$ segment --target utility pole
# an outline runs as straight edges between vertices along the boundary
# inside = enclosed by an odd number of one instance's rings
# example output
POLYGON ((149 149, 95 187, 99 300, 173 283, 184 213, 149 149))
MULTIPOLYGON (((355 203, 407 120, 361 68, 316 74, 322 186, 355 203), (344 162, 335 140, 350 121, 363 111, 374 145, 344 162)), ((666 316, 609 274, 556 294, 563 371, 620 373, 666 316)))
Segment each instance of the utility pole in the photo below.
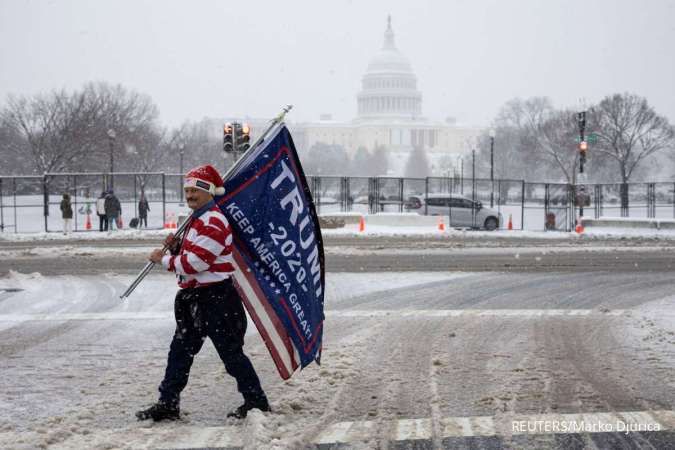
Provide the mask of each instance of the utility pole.
POLYGON ((490 174, 491 186, 490 203, 490 207, 493 208, 494 206, 494 148, 495 130, 491 128, 490 133, 490 174))
MULTIPOLYGON (((178 146, 179 152, 179 172, 181 175, 181 177, 185 175, 183 170, 184 164, 183 165, 184 152, 185 144, 181 141, 178 146)), ((184 200, 184 194, 183 189, 180 189, 180 203, 182 204, 184 200)))
POLYGON ((475 148, 472 151, 472 224, 475 228, 476 222, 476 205, 475 207, 476 194, 475 190, 476 190, 475 166, 475 148))
MULTIPOLYGON (((588 145, 585 139, 586 117, 586 111, 583 110, 577 113, 577 119, 579 131, 579 169, 580 179, 584 171, 584 164, 586 161, 586 154, 588 145)), ((578 187, 575 184, 575 199, 579 204, 579 217, 583 217, 583 209, 585 198, 585 189, 582 185, 578 187)))
POLYGON ((116 138, 116 133, 112 128, 107 131, 107 133, 109 144, 110 168, 110 184, 109 189, 112 190, 114 182, 113 183, 114 176, 113 178, 114 168, 114 142, 116 138))

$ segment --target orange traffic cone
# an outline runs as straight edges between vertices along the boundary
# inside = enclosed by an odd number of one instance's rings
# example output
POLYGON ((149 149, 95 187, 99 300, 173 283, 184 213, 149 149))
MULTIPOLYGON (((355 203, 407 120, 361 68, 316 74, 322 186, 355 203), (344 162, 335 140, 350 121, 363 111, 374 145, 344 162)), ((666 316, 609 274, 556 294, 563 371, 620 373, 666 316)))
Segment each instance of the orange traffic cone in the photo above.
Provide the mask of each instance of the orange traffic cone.
POLYGON ((166 218, 166 220, 164 224, 164 228, 167 229, 168 229, 172 228, 171 219, 171 214, 169 214, 166 218))
POLYGON ((509 230, 513 230, 512 214, 510 214, 509 217, 507 229, 509 230))
POLYGON ((445 231, 445 225, 443 221, 443 217, 439 215, 438 230, 442 232, 445 231))
POLYGON ((87 230, 91 230, 92 228, 92 226, 90 214, 88 214, 86 215, 85 228, 87 230))
POLYGON ((365 220, 363 215, 361 215, 359 221, 359 232, 364 232, 365 230, 365 220))
POLYGON ((177 227, 177 221, 176 214, 174 213, 172 213, 171 227, 172 229, 176 229, 177 227))
POLYGON ((584 232, 584 229, 581 218, 577 218, 576 222, 575 231, 576 233, 581 234, 584 232))

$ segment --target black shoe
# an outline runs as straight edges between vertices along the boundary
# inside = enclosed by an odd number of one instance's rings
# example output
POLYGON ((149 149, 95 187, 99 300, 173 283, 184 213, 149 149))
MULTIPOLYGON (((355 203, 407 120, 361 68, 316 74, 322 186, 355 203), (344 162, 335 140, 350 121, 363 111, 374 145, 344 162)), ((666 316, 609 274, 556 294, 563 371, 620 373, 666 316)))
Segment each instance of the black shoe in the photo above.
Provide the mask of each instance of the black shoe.
POLYGON ((179 419, 179 406, 162 402, 160 401, 147 409, 136 412, 136 417, 140 420, 146 420, 151 419, 154 421, 171 420, 175 420, 179 419))
POLYGON ((248 412, 253 409, 258 409, 262 411, 267 412, 271 411, 268 401, 264 396, 262 399, 254 400, 246 400, 244 404, 238 407, 227 414, 227 417, 233 417, 238 419, 242 419, 246 417, 248 412))

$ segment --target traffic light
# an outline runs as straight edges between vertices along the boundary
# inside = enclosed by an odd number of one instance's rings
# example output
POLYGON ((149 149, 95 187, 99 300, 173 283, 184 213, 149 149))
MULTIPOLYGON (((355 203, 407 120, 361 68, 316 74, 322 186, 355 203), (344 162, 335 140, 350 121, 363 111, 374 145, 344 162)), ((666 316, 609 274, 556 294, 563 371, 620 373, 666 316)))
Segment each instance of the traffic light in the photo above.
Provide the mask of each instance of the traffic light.
POLYGON ((584 140, 583 140, 579 143, 580 163, 580 173, 583 173, 583 168, 586 161, 587 150, 588 148, 588 143, 584 140))
POLYGON ((241 128, 241 141, 238 137, 237 143, 238 151, 244 152, 250 148, 250 130, 251 132, 250 126, 246 123, 244 123, 241 128))
POLYGON ((223 150, 228 153, 234 151, 233 130, 232 124, 228 122, 224 125, 223 130, 223 150))
POLYGON ((250 146, 250 128, 248 124, 244 124, 234 123, 234 141, 235 151, 240 152, 245 152, 250 146))
POLYGON ((577 113, 577 119, 580 135, 580 137, 582 141, 584 140, 584 136, 586 125, 586 113, 587 112, 584 111, 577 113))

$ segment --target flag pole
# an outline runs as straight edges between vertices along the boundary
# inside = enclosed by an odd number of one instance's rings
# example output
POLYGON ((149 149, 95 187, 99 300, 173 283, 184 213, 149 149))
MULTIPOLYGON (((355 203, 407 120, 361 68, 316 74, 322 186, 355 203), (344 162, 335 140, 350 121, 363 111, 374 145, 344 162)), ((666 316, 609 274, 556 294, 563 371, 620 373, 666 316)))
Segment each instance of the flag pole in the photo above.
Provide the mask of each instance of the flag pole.
MULTIPOLYGON (((245 156, 261 145, 270 131, 271 131, 284 120, 286 114, 292 109, 293 105, 287 105, 280 114, 270 121, 270 125, 268 127, 247 151, 243 153, 239 159, 231 166, 223 177, 223 180, 227 180, 243 162, 245 156)), ((141 282, 150 272, 153 268, 155 264, 154 262, 148 262, 142 270, 126 290, 120 297, 121 301, 129 297, 129 296, 141 282)), ((177 239, 184 233, 189 223, 189 220, 185 220, 176 231, 175 236, 177 239)), ((162 253, 166 252, 169 248, 168 245, 164 245, 162 249, 162 253)))

